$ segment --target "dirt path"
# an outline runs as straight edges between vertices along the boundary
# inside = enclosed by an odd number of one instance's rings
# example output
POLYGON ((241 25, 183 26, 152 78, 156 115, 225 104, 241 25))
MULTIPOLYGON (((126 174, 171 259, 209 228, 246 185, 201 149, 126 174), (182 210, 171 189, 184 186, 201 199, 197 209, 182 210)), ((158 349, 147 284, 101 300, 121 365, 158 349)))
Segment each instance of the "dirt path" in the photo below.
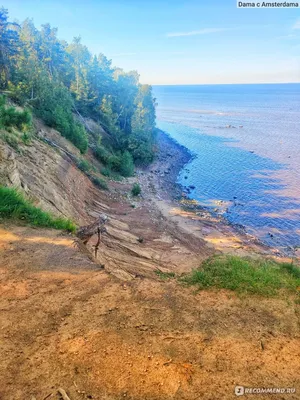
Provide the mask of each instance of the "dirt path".
MULTIPOLYGON (((267 399, 299 399, 300 387, 299 383, 300 367, 299 306, 286 299, 259 299, 252 297, 242 299, 226 291, 204 291, 196 294, 192 288, 183 288, 175 279, 162 281, 157 278, 137 278, 125 283, 95 265, 74 247, 72 238, 51 230, 1 226, 0 239, 1 307, 0 322, 0 400, 59 399, 58 387, 65 388, 71 400, 88 399, 106 399, 159 400, 234 399, 234 385, 297 388, 299 394, 281 395, 268 395, 267 399)), ((267 396, 254 396, 257 400, 267 396)))

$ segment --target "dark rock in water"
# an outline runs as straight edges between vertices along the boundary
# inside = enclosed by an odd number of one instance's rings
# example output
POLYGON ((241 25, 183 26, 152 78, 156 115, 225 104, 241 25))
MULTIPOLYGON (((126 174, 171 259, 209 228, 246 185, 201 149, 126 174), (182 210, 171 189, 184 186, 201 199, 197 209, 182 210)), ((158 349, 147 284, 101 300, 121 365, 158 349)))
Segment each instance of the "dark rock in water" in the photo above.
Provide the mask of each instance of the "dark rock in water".
POLYGON ((250 151, 250 153, 254 153, 254 151, 250 151))
POLYGON ((197 188, 193 185, 190 185, 189 188, 193 190, 193 189, 197 188))
POLYGON ((268 235, 271 237, 269 238, 274 238, 274 235, 270 232, 268 232, 268 235))
POLYGON ((233 199, 237 199, 237 196, 233 196, 233 199))
POLYGON ((189 176, 184 176, 184 179, 187 179, 188 177, 189 176))

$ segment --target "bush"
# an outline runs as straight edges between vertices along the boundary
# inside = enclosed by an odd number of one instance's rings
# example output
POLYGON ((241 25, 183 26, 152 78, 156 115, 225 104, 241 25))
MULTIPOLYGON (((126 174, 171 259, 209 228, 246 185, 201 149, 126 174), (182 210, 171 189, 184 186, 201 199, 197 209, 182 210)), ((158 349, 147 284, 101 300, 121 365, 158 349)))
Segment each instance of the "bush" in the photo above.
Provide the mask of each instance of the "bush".
POLYGON ((77 165, 80 170, 86 173, 90 171, 92 168, 91 164, 86 160, 85 159, 81 159, 78 164, 79 165, 77 165))
POLYGON ((116 171, 120 171, 121 161, 120 157, 119 157, 115 155, 111 155, 108 160, 108 165, 112 170, 116 171))
POLYGON ((97 177, 94 177, 93 180, 94 185, 101 189, 106 190, 108 190, 108 186, 105 180, 97 177))
POLYGON ((108 165, 110 156, 110 154, 107 149, 105 149, 102 145, 98 145, 94 151, 94 154, 97 159, 105 165, 108 165))
POLYGON ((35 112, 39 117, 43 119, 46 124, 57 129, 60 133, 74 144, 80 151, 83 155, 87 151, 88 145, 88 138, 85 129, 82 124, 81 124, 74 119, 72 111, 73 109, 73 99, 67 88, 61 85, 55 85, 55 81, 50 81, 47 76, 41 76, 39 82, 39 86, 37 89, 37 100, 33 103, 35 112))
POLYGON ((6 143, 18 152, 20 152, 19 144, 19 140, 17 135, 6 133, 0 136, 4 139, 6 143))
POLYGON ((151 141, 142 138, 133 134, 129 136, 128 141, 128 148, 133 157, 134 161, 138 164, 148 164, 152 162, 154 157, 153 145, 151 141))
POLYGON ((32 138, 30 134, 26 132, 25 131, 22 135, 21 140, 22 138, 22 142, 26 145, 29 145, 31 141, 31 137, 32 138))
POLYGON ((191 274, 183 278, 183 281, 189 284, 197 285, 201 289, 213 287, 227 289, 243 293, 247 293, 256 294, 264 296, 271 296, 275 295, 281 290, 297 292, 300 285, 300 269, 292 264, 283 263, 279 263, 269 260, 255 260, 246 258, 242 258, 234 256, 218 256, 206 260, 202 265, 201 269, 194 270, 191 274))
POLYGON ((31 113, 27 110, 22 111, 18 111, 13 107, 5 107, 6 101, 5 96, 0 96, 0 127, 4 128, 15 127, 20 130, 24 132, 31 127, 32 123, 32 118, 31 113))
POLYGON ((133 187, 132 188, 131 192, 133 196, 138 196, 141 192, 141 188, 139 184, 138 183, 134 183, 133 187))
POLYGON ((76 230, 75 224, 70 220, 63 218, 59 218, 53 217, 50 213, 42 211, 41 209, 33 205, 18 191, 16 189, 0 186, 0 217, 3 219, 21 220, 33 226, 48 227, 66 230, 72 232, 76 230))
POLYGON ((134 172, 134 166, 133 159, 131 155, 128 151, 125 151, 122 155, 120 159, 120 164, 119 171, 122 176, 127 177, 133 176, 134 172))
POLYGON ((103 168, 100 170, 101 174, 107 177, 110 177, 111 176, 111 172, 109 168, 103 167, 105 168, 103 168))

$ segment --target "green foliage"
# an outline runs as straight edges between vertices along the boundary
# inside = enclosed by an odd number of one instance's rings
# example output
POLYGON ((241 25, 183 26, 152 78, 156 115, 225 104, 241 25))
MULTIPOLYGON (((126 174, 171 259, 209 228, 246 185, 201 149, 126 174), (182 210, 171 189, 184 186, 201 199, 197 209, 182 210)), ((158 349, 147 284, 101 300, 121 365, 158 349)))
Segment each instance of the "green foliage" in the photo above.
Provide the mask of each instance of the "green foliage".
POLYGON ((4 96, 0 96, 0 129, 4 129, 3 130, 0 135, 3 140, 18 152, 20 152, 20 147, 18 146, 22 143, 27 145, 30 143, 31 137, 30 131, 32 124, 32 119, 31 114, 28 110, 20 111, 13 107, 6 107, 6 100, 4 96))
POLYGON ((19 26, 15 23, 10 23, 8 20, 8 12, 5 8, 0 8, 0 87, 4 89, 7 85, 12 71, 15 66, 16 59, 16 55, 18 51, 19 43, 19 38, 17 30, 19 26))
POLYGON ((132 176, 134 172, 134 166, 133 159, 131 155, 128 151, 123 152, 118 155, 112 154, 102 145, 98 145, 94 151, 94 156, 108 168, 103 168, 104 172, 103 175, 107 176, 111 176, 111 170, 120 173, 122 176, 127 177, 132 176))
POLYGON ((0 96, 0 128, 7 129, 5 128, 14 127, 24 132, 30 128, 32 123, 32 119, 31 114, 28 110, 21 111, 17 111, 14 107, 6 107, 6 100, 4 96, 0 96))
POLYGON ((134 183, 132 188, 131 193, 134 196, 138 196, 141 192, 141 188, 139 184, 138 183, 134 183))
POLYGON ((70 94, 66 88, 60 85, 56 86, 50 81, 45 80, 43 86, 42 84, 38 87, 37 92, 39 96, 37 100, 34 101, 35 113, 46 122, 46 124, 59 130, 62 135, 68 139, 83 153, 87 152, 88 144, 87 135, 83 126, 83 125, 76 121, 72 113, 73 104, 73 100, 70 94))
POLYGON ((139 85, 137 95, 135 99, 135 110, 131 120, 131 133, 128 139, 128 150, 132 153, 134 160, 140 163, 147 163, 152 162, 154 153, 153 148, 155 133, 155 100, 152 96, 152 88, 148 85, 139 85))
POLYGON ((50 126, 59 130, 61 134, 77 146, 83 154, 87 151, 88 144, 87 135, 82 124, 82 117, 88 117, 98 121, 108 134, 112 149, 103 152, 103 146, 98 146, 97 156, 105 166, 126 176, 132 175, 133 171, 128 151, 136 163, 147 163, 152 161, 154 152, 155 104, 150 86, 139 84, 139 74, 135 71, 125 72, 119 68, 112 67, 112 63, 102 53, 95 57, 81 41, 81 37, 75 37, 71 44, 57 38, 57 29, 45 24, 38 31, 30 19, 25 20, 20 26, 9 22, 7 9, 0 11, 0 86, 8 90, 12 99, 21 105, 29 107, 50 126))
POLYGON ((97 177, 94 177, 93 180, 94 185, 103 190, 109 190, 108 186, 105 180, 97 177))
POLYGON ((171 272, 163 272, 160 270, 156 270, 154 271, 157 276, 161 279, 163 280, 167 280, 170 279, 175 278, 175 273, 171 272))
POLYGON ((295 278, 300 280, 300 268, 291 263, 281 263, 281 268, 286 271, 292 276, 295 278))
POLYGON ((120 172, 121 161, 120 157, 116 155, 111 155, 109 158, 108 162, 108 166, 114 171, 120 172))
POLYGON ((87 160, 83 159, 81 159, 78 164, 78 168, 82 171, 86 173, 92 170, 92 166, 87 160))
POLYGON ((25 145, 29 145, 31 141, 31 137, 32 138, 30 134, 27 132, 23 132, 21 139, 22 141, 25 145))
POLYGON ((105 168, 103 168, 100 170, 101 174, 107 177, 110 177, 111 176, 111 172, 109 168, 103 167, 105 168))
POLYGON ((49 212, 45 212, 31 204, 22 194, 15 189, 0 186, 0 219, 10 219, 22 221, 34 226, 47 227, 66 230, 72 232, 76 231, 76 227, 72 221, 62 218, 55 218, 49 212))
POLYGON ((269 260, 259 259, 261 260, 255 260, 248 258, 242 258, 234 256, 220 256, 207 259, 200 268, 196 270, 182 279, 188 284, 196 285, 201 289, 206 289, 211 287, 228 289, 242 293, 255 294, 263 296, 273 296, 279 293, 280 291, 297 293, 300 283, 300 269, 292 264, 279 263, 269 260))
POLYGON ((107 165, 109 164, 110 154, 108 150, 103 146, 102 145, 98 145, 94 151, 94 154, 97 159, 105 165, 107 165))
POLYGON ((19 139, 18 136, 13 133, 1 133, 0 137, 10 146, 14 149, 19 153, 20 151, 19 143, 19 139))
POLYGON ((134 166, 133 159, 131 155, 128 151, 126 151, 121 155, 120 160, 119 171, 122 176, 127 177, 133 176, 134 172, 134 166))

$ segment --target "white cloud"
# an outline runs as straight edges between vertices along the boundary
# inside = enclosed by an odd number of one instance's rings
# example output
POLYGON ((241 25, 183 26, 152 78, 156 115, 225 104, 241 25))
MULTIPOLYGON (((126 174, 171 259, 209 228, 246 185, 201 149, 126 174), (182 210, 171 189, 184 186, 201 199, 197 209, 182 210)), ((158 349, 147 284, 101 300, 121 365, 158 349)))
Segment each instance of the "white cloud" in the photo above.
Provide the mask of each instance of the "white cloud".
POLYGON ((166 36, 169 37, 177 37, 188 36, 203 35, 212 33, 221 32, 226 30, 228 29, 222 28, 204 28, 206 29, 196 30, 198 31, 181 32, 167 33, 166 36))
POLYGON ((300 19, 298 19, 293 26, 292 29, 296 29, 294 30, 300 29, 300 19))

